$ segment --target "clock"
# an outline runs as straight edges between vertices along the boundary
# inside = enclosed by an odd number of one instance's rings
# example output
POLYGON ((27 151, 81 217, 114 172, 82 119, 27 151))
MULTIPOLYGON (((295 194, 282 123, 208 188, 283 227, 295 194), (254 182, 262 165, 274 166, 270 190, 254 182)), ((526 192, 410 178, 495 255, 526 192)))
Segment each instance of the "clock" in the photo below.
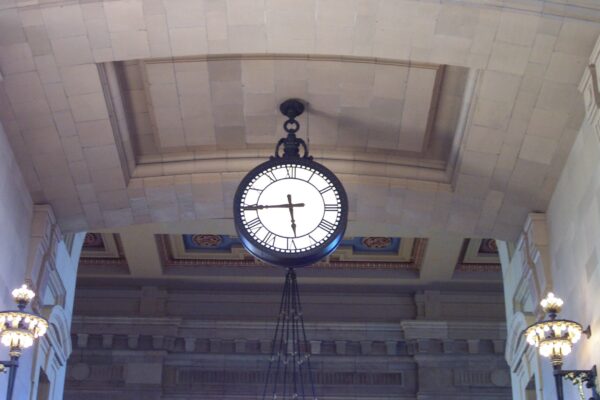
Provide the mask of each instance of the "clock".
POLYGON ((284 126, 288 132, 287 138, 280 140, 274 157, 251 170, 241 181, 234 198, 234 219, 236 230, 244 247, 257 258, 269 264, 290 268, 308 266, 324 258, 336 249, 343 237, 347 224, 348 206, 347 195, 340 181, 329 169, 315 161, 309 156, 306 144, 294 134, 298 127, 297 122, 290 118, 284 126), (300 146, 304 147, 304 156, 299 155, 300 146), (283 155, 279 155, 279 146, 284 148, 283 155))

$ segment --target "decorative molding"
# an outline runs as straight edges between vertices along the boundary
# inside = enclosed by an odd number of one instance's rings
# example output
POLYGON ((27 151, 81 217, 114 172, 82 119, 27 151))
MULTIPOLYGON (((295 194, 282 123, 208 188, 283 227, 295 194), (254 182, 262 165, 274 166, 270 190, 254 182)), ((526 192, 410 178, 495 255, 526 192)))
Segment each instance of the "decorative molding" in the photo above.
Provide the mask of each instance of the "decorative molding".
MULTIPOLYGON (((193 388, 197 385, 205 386, 225 384, 230 383, 263 385, 265 380, 266 375, 264 371, 260 370, 227 371, 219 370, 210 370, 186 367, 172 367, 174 371, 175 380, 174 384, 193 388)), ((328 371, 315 371, 313 377, 316 385, 351 385, 404 386, 403 372, 388 372, 328 371)))
POLYGON ((520 253, 522 262, 522 267, 521 276, 517 288, 521 287, 521 290, 515 291, 514 295, 520 296, 513 299, 513 304, 523 304, 527 296, 530 296, 533 303, 537 305, 544 295, 552 286, 552 281, 549 248, 549 243, 548 232, 546 222, 546 214, 542 213, 530 213, 525 223, 523 232, 517 242, 516 251, 520 253))
POLYGON ((490 272, 499 273, 502 271, 495 240, 493 239, 465 239, 463 244, 455 270, 457 272, 490 272))
POLYGON ((63 241, 63 236, 50 205, 34 205, 27 270, 25 280, 37 292, 31 308, 49 321, 49 328, 46 335, 34 345, 33 360, 30 365, 31 380, 31 393, 37 393, 40 373, 46 374, 50 383, 49 391, 57 396, 62 396, 62 382, 68 359, 72 351, 72 346, 70 332, 70 315, 64 310, 70 306, 67 294, 74 289, 74 277, 76 270, 68 246, 81 239, 75 235, 69 243, 63 241), (62 264, 57 266, 57 258, 59 253, 66 256, 60 258, 62 264), (65 286, 71 284, 70 288, 65 286))
MULTIPOLYGON (((386 178, 398 178, 424 182, 437 182, 441 188, 451 191, 458 150, 463 139, 465 126, 460 125, 456 131, 454 145, 449 148, 447 157, 436 159, 426 156, 427 138, 431 137, 441 91, 440 88, 446 68, 442 65, 381 58, 314 54, 294 54, 273 53, 269 54, 210 54, 198 56, 137 60, 142 74, 147 74, 146 67, 161 63, 204 63, 229 60, 258 61, 271 61, 328 62, 370 64, 432 70, 433 89, 430 98, 422 151, 407 151, 383 149, 371 149, 367 152, 361 151, 341 151, 322 148, 312 153, 338 174, 351 174, 371 178, 376 170, 378 176, 386 178)), ((122 87, 127 86, 127 82, 120 82, 119 62, 99 64, 103 89, 108 108, 114 111, 110 113, 122 167, 127 180, 181 174, 224 172, 246 172, 272 154, 272 147, 268 145, 255 146, 250 149, 234 149, 222 150, 213 148, 185 149, 177 153, 149 154, 136 154, 133 137, 136 133, 134 125, 128 124, 126 116, 128 107, 122 87)), ((466 91, 461 112, 466 113, 471 106, 472 98, 466 91)), ((469 74, 467 86, 474 86, 475 74, 469 74)))
POLYGON ((84 274, 90 270, 105 269, 115 273, 129 273, 129 268, 127 260, 124 253, 119 234, 111 233, 101 233, 87 232, 85 237, 79 260, 79 266, 84 274))
MULTIPOLYGON (((175 353, 258 354, 268 353, 270 342, 270 334, 275 327, 274 323, 262 322, 184 320, 173 318, 75 317, 72 332, 77 336, 78 349, 103 350, 128 350, 135 351, 164 350, 175 353)), ((304 345, 310 348, 312 353, 330 356, 386 356, 390 357, 414 354, 415 350, 431 354, 500 354, 496 349, 504 345, 505 327, 504 323, 476 323, 445 321, 415 321, 405 320, 400 325, 376 323, 369 323, 369 339, 364 338, 364 323, 313 323, 305 325, 312 340, 304 345), (442 344, 449 337, 452 341, 452 351, 446 351, 442 344), (486 341, 486 347, 468 345, 472 340, 486 341)))
MULTIPOLYGON (((324 261, 314 264, 310 269, 371 269, 411 271, 418 272, 422 264, 427 244, 427 239, 417 238, 413 239, 401 239, 397 254, 386 255, 383 251, 379 254, 375 252, 367 257, 360 254, 354 255, 343 245, 324 261), (402 244, 402 240, 412 245, 410 248, 402 244)), ((245 251, 240 245, 236 244, 229 246, 227 251, 218 252, 210 251, 196 253, 187 250, 180 235, 156 235, 157 246, 163 267, 167 270, 173 267, 256 267, 263 268, 268 266, 256 259, 245 251)))
POLYGON ((595 132, 597 138, 600 140, 600 85, 598 75, 598 71, 596 67, 600 61, 600 41, 597 41, 589 60, 589 65, 584 71, 583 76, 578 87, 583 96, 585 111, 585 120, 595 132))
POLYGON ((64 299, 66 295, 65 289, 56 284, 56 279, 60 280, 56 267, 56 258, 57 248, 62 236, 61 230, 57 223, 51 206, 47 205, 34 205, 34 212, 32 224, 31 237, 29 249, 28 266, 25 279, 37 294, 32 303, 32 308, 39 313, 41 304, 41 300, 44 296, 47 289, 51 286, 58 299, 64 299), (53 282, 48 286, 48 281, 53 282), (50 277, 56 275, 53 279, 50 277))

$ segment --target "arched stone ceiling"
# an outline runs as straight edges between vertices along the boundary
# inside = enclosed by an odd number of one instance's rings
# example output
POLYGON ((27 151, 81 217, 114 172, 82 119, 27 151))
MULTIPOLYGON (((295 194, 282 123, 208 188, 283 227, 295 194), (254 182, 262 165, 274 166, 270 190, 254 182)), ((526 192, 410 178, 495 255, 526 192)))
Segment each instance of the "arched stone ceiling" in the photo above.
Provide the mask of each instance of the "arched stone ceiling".
POLYGON ((375 58, 266 54, 262 55, 215 55, 198 58, 178 58, 134 61, 100 65, 102 75, 106 76, 105 93, 117 109, 123 103, 122 111, 117 113, 117 142, 127 157, 130 177, 136 178, 199 172, 246 172, 263 158, 273 154, 275 144, 285 133, 282 128, 285 118, 279 113, 279 104, 288 98, 300 98, 308 110, 299 120, 302 129, 297 133, 306 140, 321 160, 341 173, 425 180, 433 182, 450 183, 472 98, 472 80, 466 68, 427 64, 417 64, 375 58))
MULTIPOLYGON (((109 90, 119 85, 104 67, 115 62, 141 60, 152 63, 158 60, 253 54, 328 57, 393 60, 395 64, 461 67, 468 68, 473 96, 465 120, 464 136, 455 144, 456 166, 432 179, 430 166, 417 159, 418 168, 403 176, 388 173, 396 161, 386 161, 385 173, 379 160, 360 163, 337 141, 313 147, 314 154, 339 174, 351 197, 351 224, 374 225, 398 235, 426 236, 435 232, 456 232, 464 235, 515 239, 528 211, 544 210, 583 118, 583 105, 577 86, 600 31, 600 4, 587 1, 551 2, 444 2, 384 0, 345 1, 221 0, 118 0, 75 3, 70 1, 42 2, 4 2, 0 9, 0 117, 35 202, 51 202, 65 231, 156 222, 230 217, 233 192, 244 171, 268 155, 261 148, 254 148, 246 130, 244 151, 222 159, 210 168, 207 163, 193 171, 181 163, 157 163, 140 177, 132 173, 142 158, 120 144, 129 131, 122 97, 109 90)), ((214 137, 215 145, 241 140, 239 134, 225 130, 214 137)), ((332 114, 340 127, 341 106, 332 114)), ((294 90, 278 92, 281 98, 294 96, 294 90)), ((169 125, 169 118, 155 123, 169 125)), ((368 109, 377 102, 371 97, 368 109)))

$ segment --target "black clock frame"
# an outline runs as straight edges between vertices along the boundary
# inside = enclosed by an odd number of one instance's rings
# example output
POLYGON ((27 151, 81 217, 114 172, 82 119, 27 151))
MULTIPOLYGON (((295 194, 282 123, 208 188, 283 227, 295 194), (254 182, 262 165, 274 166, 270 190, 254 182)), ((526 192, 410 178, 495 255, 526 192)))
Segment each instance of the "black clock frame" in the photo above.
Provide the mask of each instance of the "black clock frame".
POLYGON ((327 168, 313 159, 308 153, 308 147, 302 139, 297 138, 295 134, 299 128, 299 123, 294 119, 304 111, 304 106, 300 101, 291 99, 281 104, 280 111, 289 118, 284 124, 284 128, 288 134, 286 138, 280 139, 275 150, 275 155, 265 162, 252 169, 241 181, 234 196, 233 209, 235 229, 245 249, 262 261, 272 265, 288 268, 306 267, 319 261, 333 252, 339 245, 344 235, 347 226, 348 212, 348 201, 346 192, 342 184, 335 174, 327 168), (296 253, 283 253, 268 248, 261 244, 245 229, 242 219, 241 200, 245 190, 253 179, 262 172, 271 168, 290 164, 311 168, 323 174, 332 184, 338 192, 340 204, 340 220, 334 231, 324 242, 312 249, 296 253), (301 156, 300 147, 305 151, 301 156))

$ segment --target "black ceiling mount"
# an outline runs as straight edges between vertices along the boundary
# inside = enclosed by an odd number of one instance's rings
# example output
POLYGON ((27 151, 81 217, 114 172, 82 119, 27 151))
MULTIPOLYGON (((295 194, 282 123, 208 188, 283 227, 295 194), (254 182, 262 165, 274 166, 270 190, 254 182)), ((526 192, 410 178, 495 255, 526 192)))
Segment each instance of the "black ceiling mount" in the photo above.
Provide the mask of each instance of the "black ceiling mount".
POLYGON ((305 109, 304 103, 297 99, 289 99, 280 104, 280 109, 281 113, 286 116, 290 119, 294 119, 303 113, 305 109))
POLYGON ((310 158, 307 144, 303 140, 296 137, 296 133, 299 129, 301 124, 295 119, 305 111, 305 105, 301 100, 295 99, 289 99, 280 104, 280 109, 281 113, 288 118, 283 125, 284 130, 287 132, 287 137, 280 139, 276 146, 274 158, 300 158, 300 147, 303 147, 304 152, 301 158, 310 158), (280 155, 280 147, 283 147, 283 155, 280 155))

